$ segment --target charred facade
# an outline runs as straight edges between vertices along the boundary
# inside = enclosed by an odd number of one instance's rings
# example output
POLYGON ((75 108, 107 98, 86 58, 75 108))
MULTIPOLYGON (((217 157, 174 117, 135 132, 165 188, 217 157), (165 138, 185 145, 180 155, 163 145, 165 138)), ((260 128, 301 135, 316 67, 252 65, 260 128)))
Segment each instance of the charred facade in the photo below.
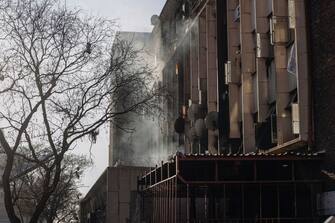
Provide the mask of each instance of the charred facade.
POLYGON ((333 95, 332 87, 333 53, 334 44, 330 34, 334 32, 329 26, 334 10, 333 1, 291 0, 167 0, 160 15, 152 17, 153 31, 150 38, 155 65, 160 73, 161 83, 167 90, 167 96, 162 103, 165 113, 160 123, 163 137, 161 143, 164 153, 176 155, 147 172, 138 180, 138 190, 141 196, 140 210, 141 216, 140 222, 152 223, 248 222, 323 222, 329 215, 335 215, 334 170, 333 116, 331 111, 334 103, 328 99, 333 95))
POLYGON ((143 196, 142 209, 142 221, 147 223, 154 222, 173 223, 190 222, 208 222, 212 223, 223 222, 291 222, 321 222, 321 218, 318 214, 316 198, 318 193, 323 191, 323 179, 319 170, 322 158, 317 154, 305 154, 289 153, 274 155, 255 153, 240 155, 233 154, 225 155, 184 155, 179 153, 167 162, 144 175, 139 181, 139 186, 143 196))
POLYGON ((148 222, 322 222, 327 215, 335 214, 335 210, 326 209, 324 199, 334 188, 329 174, 324 174, 325 160, 329 160, 327 166, 332 166, 330 159, 334 145, 326 143, 333 130, 320 129, 323 123, 327 123, 325 98, 315 103, 319 95, 332 95, 329 88, 321 90, 326 81, 326 87, 330 84, 326 70, 317 68, 321 60, 328 70, 332 69, 332 63, 322 53, 318 47, 326 43, 320 41, 320 36, 327 36, 325 32, 327 25, 321 23, 323 13, 330 13, 331 9, 325 9, 325 2, 302 0, 214 0, 178 1, 168 0, 155 24, 152 35, 159 38, 155 55, 162 60, 162 82, 170 94, 164 103, 167 119, 163 129, 164 141, 174 143, 167 150, 172 152, 179 151, 173 159, 143 176, 139 182, 140 189, 143 193, 143 221, 148 222), (320 156, 326 150, 326 155, 320 156), (322 193, 328 191, 327 195, 322 193))
POLYGON ((246 1, 230 0, 218 1, 214 0, 204 1, 170 1, 166 3, 152 34, 160 38, 161 44, 157 54, 164 63, 162 75, 163 85, 167 87, 171 98, 166 100, 165 107, 168 116, 165 131, 166 140, 172 140, 183 147, 186 153, 225 153, 229 152, 242 153, 261 151, 278 152, 308 148, 312 148, 312 135, 309 74, 305 1, 250 0, 246 1), (181 124, 185 126, 180 131, 174 127, 181 124), (180 123, 179 117, 183 118, 185 123, 180 123))

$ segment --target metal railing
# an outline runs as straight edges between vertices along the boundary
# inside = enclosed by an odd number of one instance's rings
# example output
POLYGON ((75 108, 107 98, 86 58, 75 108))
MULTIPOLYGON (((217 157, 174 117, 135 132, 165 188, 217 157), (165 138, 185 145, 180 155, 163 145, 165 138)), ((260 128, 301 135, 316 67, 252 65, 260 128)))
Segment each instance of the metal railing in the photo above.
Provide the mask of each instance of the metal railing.
POLYGON ((257 218, 251 219, 243 218, 245 219, 237 218, 228 218, 226 219, 213 219, 203 220, 193 219, 188 222, 191 223, 310 223, 319 222, 320 219, 316 218, 257 218))

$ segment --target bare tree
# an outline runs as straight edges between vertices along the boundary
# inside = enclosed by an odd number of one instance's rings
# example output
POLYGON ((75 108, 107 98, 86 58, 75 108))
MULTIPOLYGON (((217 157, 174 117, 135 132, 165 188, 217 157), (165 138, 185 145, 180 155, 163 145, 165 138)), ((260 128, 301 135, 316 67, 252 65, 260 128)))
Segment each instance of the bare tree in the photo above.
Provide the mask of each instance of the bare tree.
MULTIPOLYGON (((46 206, 41 215, 41 219, 45 220, 46 223, 51 223, 70 222, 76 214, 77 208, 79 204, 79 199, 81 195, 79 189, 79 180, 85 170, 90 164, 86 157, 71 154, 66 156, 65 155, 63 168, 60 180, 54 192, 50 197, 46 206)), ((40 171, 38 168, 16 181, 16 184, 20 183, 20 187, 13 188, 17 198, 16 207, 20 211, 20 216, 29 216, 30 209, 26 207, 26 203, 37 203, 39 198, 39 191, 41 191, 41 185, 43 185, 40 181, 44 179, 40 175, 40 171), (22 210, 26 209, 26 213, 22 210)), ((22 162, 17 164, 20 165, 27 162, 22 162)))
MULTIPOLYGON (((40 219, 42 222, 51 223, 69 222, 76 216, 77 208, 79 204, 79 199, 81 195, 79 189, 79 180, 86 168, 91 164, 86 157, 72 154, 64 156, 63 164, 64 163, 61 175, 60 180, 55 190, 50 197, 41 215, 40 219)), ((14 180, 12 190, 14 203, 22 222, 24 222, 26 216, 31 216, 33 209, 30 207, 34 207, 40 198, 40 192, 42 189, 44 177, 41 173, 43 173, 42 167, 38 166, 31 171, 14 180)), ((28 165, 29 166, 33 165, 29 161, 24 159, 24 157, 17 157, 14 166, 16 172, 21 172, 26 170, 28 165)), ((50 160, 46 162, 52 162, 50 160)))
MULTIPOLYGON (((152 107, 156 105, 156 99, 159 92, 152 83, 153 79, 150 67, 143 63, 143 59, 138 57, 138 52, 132 48, 131 44, 115 40, 115 22, 99 18, 88 18, 80 12, 67 9, 60 0, 13 0, 4 8, 0 10, 0 99, 0 144, 6 155, 6 164, 2 178, 3 182, 5 206, 9 218, 12 223, 22 223, 15 205, 16 197, 14 193, 17 171, 14 167, 15 160, 18 156, 28 161, 32 165, 38 167, 40 178, 41 189, 38 193, 38 199, 34 200, 33 210, 29 222, 37 223, 61 180, 65 156, 68 151, 74 148, 76 142, 84 137, 89 136, 94 140, 98 129, 105 123, 120 115, 130 112, 142 113, 146 111, 152 111, 152 107), (122 108, 115 109, 115 105, 120 101, 124 101, 122 108), (119 94, 120 89, 132 89, 126 93, 119 94)), ((30 171, 33 166, 28 166, 23 175, 30 171)))

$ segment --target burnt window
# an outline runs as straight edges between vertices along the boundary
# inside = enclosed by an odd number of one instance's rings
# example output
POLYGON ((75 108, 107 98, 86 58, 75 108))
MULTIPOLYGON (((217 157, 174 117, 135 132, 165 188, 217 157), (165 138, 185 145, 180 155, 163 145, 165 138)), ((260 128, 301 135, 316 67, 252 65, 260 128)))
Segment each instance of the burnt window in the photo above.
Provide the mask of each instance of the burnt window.
POLYGON ((243 208, 242 207, 242 194, 241 185, 237 184, 227 184, 225 190, 226 206, 225 211, 226 213, 225 214, 227 218, 236 219, 241 217, 243 208))
POLYGON ((248 184, 244 185, 244 212, 245 218, 250 219, 255 219, 259 218, 260 214, 260 193, 259 184, 248 184))
POLYGON ((271 184, 269 185, 262 185, 261 190, 261 201, 262 217, 265 218, 276 218, 278 215, 278 201, 277 197, 278 197, 277 193, 277 189, 276 185, 271 184))
POLYGON ((209 161, 182 161, 178 164, 180 164, 180 172, 182 176, 185 180, 194 181, 210 181, 215 180, 215 162, 209 161))
POLYGON ((292 180, 292 166, 291 162, 287 161, 274 161, 270 160, 268 161, 261 161, 257 162, 257 180, 267 181, 278 180, 285 180, 289 181, 292 180))
POLYGON ((222 162, 218 162, 218 170, 219 180, 224 181, 228 181, 249 180, 253 180, 254 178, 254 169, 253 162, 251 161, 224 161, 222 162))
POLYGON ((279 214, 281 218, 290 218, 295 216, 295 203, 294 184, 283 184, 279 186, 279 214))
POLYGON ((313 214, 312 203, 311 190, 311 186, 310 184, 302 183, 296 185, 296 198, 297 212, 297 216, 300 217, 311 217, 313 214))

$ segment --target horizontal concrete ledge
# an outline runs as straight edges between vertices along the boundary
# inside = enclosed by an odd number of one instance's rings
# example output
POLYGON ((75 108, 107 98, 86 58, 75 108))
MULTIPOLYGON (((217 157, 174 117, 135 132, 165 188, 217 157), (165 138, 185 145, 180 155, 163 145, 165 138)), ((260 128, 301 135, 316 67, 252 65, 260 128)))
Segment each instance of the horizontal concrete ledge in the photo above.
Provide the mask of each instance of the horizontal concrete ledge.
POLYGON ((277 146, 263 152, 267 153, 274 154, 282 153, 295 150, 300 149, 308 144, 306 141, 301 140, 300 136, 299 138, 294 139, 277 146))

